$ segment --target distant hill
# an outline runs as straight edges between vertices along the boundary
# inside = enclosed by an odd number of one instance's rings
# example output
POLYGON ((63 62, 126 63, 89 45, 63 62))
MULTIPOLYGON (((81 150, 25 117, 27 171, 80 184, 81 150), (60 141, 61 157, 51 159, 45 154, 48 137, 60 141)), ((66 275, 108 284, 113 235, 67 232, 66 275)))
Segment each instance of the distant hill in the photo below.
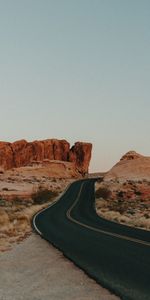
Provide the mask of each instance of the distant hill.
POLYGON ((111 168, 109 172, 108 171, 104 177, 105 182, 106 181, 115 180, 123 181, 130 180, 136 180, 134 181, 140 180, 144 180, 144 179, 149 181, 150 179, 150 157, 144 156, 135 152, 136 151, 130 151, 126 153, 115 166, 111 168))

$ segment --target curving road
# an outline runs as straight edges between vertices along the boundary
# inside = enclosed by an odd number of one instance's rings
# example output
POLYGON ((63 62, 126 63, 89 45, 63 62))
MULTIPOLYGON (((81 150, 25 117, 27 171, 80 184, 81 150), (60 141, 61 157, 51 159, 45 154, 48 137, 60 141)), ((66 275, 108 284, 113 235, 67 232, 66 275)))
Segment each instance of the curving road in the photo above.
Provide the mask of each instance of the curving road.
POLYGON ((65 255, 102 285, 117 294, 124 300, 150 300, 150 232, 133 228, 108 221, 98 216, 95 211, 95 196, 94 189, 95 179, 74 182, 60 199, 59 201, 34 216, 33 221, 33 225, 35 229, 40 235, 62 251, 65 255))

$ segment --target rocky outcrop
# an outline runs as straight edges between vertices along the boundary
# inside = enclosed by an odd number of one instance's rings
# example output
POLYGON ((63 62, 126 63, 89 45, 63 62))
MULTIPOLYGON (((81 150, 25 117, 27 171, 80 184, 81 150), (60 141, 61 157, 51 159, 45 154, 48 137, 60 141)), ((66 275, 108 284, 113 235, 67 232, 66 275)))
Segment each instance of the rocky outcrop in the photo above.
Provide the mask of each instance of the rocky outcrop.
POLYGON ((69 161, 71 162, 75 162, 77 168, 80 173, 84 174, 88 173, 88 170, 91 157, 92 145, 93 144, 88 143, 76 142, 74 146, 73 146, 69 152, 69 161))
POLYGON ((53 160, 66 161, 70 162, 74 162, 75 166, 79 172, 83 175, 88 172, 89 162, 90 164, 92 145, 89 143, 77 142, 70 150, 70 144, 66 140, 48 139, 47 140, 28 142, 26 140, 22 140, 14 142, 15 143, 0 142, 0 167, 4 169, 4 170, 9 169, 16 167, 20 167, 29 165, 32 161, 36 161, 53 160))
POLYGON ((130 151, 128 152, 124 155, 122 157, 120 160, 120 161, 125 160, 131 160, 135 159, 140 158, 143 156, 141 155, 135 151, 130 151))
POLYGON ((113 180, 123 182, 127 180, 132 180, 136 181, 141 180, 146 180, 150 181, 150 157, 143 156, 139 154, 134 151, 128 151, 113 168, 105 175, 104 180, 107 181, 113 180))
POLYGON ((13 152, 11 146, 11 144, 6 142, 0 142, 0 166, 5 169, 9 169, 13 167, 14 163, 14 159, 13 152))
POLYGON ((13 148, 15 166, 18 167, 27 165, 32 161, 42 161, 45 159, 66 161, 67 159, 70 146, 68 142, 64 140, 62 140, 48 139, 48 140, 29 142, 29 143, 23 140, 12 143, 12 150, 13 148))

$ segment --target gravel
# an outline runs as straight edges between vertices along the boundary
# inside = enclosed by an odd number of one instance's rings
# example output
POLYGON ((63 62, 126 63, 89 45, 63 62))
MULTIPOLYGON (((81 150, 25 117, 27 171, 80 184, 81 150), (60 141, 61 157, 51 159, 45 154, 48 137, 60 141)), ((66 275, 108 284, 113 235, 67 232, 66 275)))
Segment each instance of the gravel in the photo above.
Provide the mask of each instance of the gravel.
POLYGON ((18 245, 14 245, 11 251, 5 252, 0 254, 0 300, 117 300, 119 298, 97 284, 94 280, 90 279, 83 271, 78 268, 61 254, 61 252, 56 249, 36 234, 32 233, 31 236, 18 245))

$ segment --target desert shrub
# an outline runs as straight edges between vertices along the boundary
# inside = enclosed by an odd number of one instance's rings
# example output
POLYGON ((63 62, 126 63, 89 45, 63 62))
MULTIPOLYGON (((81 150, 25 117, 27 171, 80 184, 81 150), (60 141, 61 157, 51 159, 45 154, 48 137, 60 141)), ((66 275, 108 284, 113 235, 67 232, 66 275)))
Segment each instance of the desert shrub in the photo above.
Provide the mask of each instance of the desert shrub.
POLYGON ((139 196, 142 194, 141 191, 135 191, 135 193, 138 197, 139 196))
POLYGON ((0 198, 0 206, 6 206, 6 201, 4 199, 0 198))
POLYGON ((50 180, 53 182, 57 182, 57 180, 58 179, 54 178, 50 180))
POLYGON ((98 177, 97 182, 100 183, 103 181, 103 177, 99 178, 98 177))
POLYGON ((2 191, 8 191, 10 190, 6 187, 2 188, 2 191))
POLYGON ((1 226, 6 224, 6 226, 9 222, 9 217, 6 211, 4 210, 6 209, 0 208, 0 228, 1 226))
POLYGON ((24 204, 24 201, 20 198, 16 196, 13 200, 12 203, 13 206, 16 206, 26 204, 26 201, 24 204))
POLYGON ((129 215, 134 215, 135 213, 135 211, 131 209, 128 209, 127 212, 129 215))
POLYGON ((145 213, 144 216, 146 219, 149 219, 150 217, 148 213, 145 213))
POLYGON ((39 188, 38 191, 34 192, 31 196, 33 203, 34 204, 42 204, 46 202, 54 199, 58 194, 58 192, 56 191, 51 191, 45 188, 46 189, 42 188, 39 188))
POLYGON ((96 190, 95 195, 95 197, 98 198, 102 198, 106 200, 107 199, 111 196, 111 192, 108 188, 104 187, 100 187, 96 190))
POLYGON ((117 193, 118 197, 122 197, 121 198, 124 196, 124 192, 122 191, 120 191, 117 193))

